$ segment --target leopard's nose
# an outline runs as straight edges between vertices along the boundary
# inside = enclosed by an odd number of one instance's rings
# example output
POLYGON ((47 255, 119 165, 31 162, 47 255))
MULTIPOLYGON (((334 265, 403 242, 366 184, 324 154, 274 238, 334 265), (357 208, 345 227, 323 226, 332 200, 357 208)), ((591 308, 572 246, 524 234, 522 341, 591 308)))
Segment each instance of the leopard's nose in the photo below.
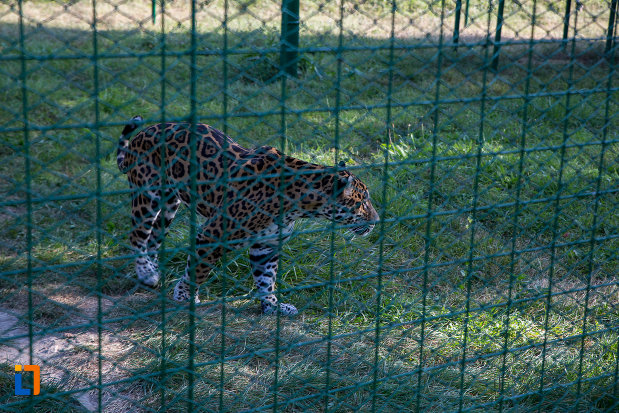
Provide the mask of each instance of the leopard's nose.
POLYGON ((380 217, 376 210, 372 206, 371 213, 372 211, 371 221, 378 222, 380 221, 380 217))

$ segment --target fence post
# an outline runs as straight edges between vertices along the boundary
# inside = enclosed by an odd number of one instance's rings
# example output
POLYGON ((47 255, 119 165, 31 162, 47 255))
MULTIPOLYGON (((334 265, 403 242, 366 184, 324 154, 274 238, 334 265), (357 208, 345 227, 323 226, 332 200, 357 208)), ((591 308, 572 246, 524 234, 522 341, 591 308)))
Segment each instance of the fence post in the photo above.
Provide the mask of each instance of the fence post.
POLYGON ((280 70, 290 76, 297 77, 297 71, 299 40, 299 0, 283 0, 282 5, 281 47, 280 64, 280 70))
POLYGON ((464 22, 465 28, 468 24, 469 16, 469 0, 466 1, 465 12, 465 24, 464 22))
POLYGON ((571 0, 567 0, 566 4, 566 8, 564 17, 563 38, 562 36, 563 42, 563 47, 565 47, 569 29, 569 23, 571 11, 571 0))
POLYGON ((612 0, 611 5, 607 35, 605 50, 605 55, 608 56, 612 48, 614 41, 614 35, 616 20, 617 10, 617 6, 618 0, 612 0))
POLYGON ((491 67, 493 71, 496 71, 498 66, 500 46, 502 26, 503 24, 504 4, 504 0, 499 0, 499 5, 497 18, 497 22, 495 34, 494 48, 493 53, 491 67))
POLYGON ((454 28, 453 39, 453 43, 456 44, 459 42, 460 23, 462 4, 462 0, 456 0, 455 19, 454 28))

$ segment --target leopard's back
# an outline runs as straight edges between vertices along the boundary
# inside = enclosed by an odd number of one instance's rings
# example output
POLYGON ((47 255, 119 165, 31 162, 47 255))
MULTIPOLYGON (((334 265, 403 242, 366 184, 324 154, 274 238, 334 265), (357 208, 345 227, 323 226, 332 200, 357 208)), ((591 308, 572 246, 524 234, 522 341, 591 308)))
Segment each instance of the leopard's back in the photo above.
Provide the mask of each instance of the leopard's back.
POLYGON ((196 159, 198 163, 197 174, 197 180, 202 181, 216 179, 223 175, 224 165, 227 160, 240 158, 249 151, 218 130, 208 125, 198 123, 193 129, 190 123, 182 122, 171 122, 157 124, 147 127, 135 135, 128 145, 124 160, 129 180, 137 186, 141 186, 154 183, 162 172, 161 159, 162 152, 165 151, 165 169, 168 180, 178 183, 188 184, 191 178, 190 173, 192 133, 195 133, 196 159), (165 150, 161 145, 165 141, 165 150))

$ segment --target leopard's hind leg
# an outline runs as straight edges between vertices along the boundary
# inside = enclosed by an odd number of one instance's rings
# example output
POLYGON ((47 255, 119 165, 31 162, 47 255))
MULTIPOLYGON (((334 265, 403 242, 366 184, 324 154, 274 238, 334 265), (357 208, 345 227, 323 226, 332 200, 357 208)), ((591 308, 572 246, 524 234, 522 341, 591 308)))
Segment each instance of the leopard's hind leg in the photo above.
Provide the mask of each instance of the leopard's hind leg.
POLYGON ((175 287, 173 296, 176 301, 181 302, 189 301, 191 299, 190 288, 192 277, 192 271, 195 271, 194 295, 193 300, 199 304, 198 291, 199 285, 203 283, 208 277, 217 262, 222 255, 223 249, 216 239, 207 236, 202 233, 198 233, 196 241, 196 258, 195 270, 192 266, 192 255, 188 256, 187 263, 184 276, 178 281, 175 287))
POLYGON ((278 311, 283 315, 295 315, 299 312, 294 305, 285 303, 278 302, 278 300, 274 293, 278 266, 278 254, 276 248, 273 246, 262 244, 254 244, 249 251, 249 256, 252 269, 252 273, 259 295, 261 301, 262 311, 265 314, 273 314, 278 311))

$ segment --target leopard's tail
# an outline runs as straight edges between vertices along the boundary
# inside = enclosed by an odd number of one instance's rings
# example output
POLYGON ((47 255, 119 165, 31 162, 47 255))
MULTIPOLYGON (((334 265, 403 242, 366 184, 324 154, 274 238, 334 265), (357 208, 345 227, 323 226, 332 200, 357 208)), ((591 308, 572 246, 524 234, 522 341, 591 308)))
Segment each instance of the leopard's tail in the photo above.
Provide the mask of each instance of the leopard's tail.
POLYGON ((138 127, 143 121, 143 118, 138 115, 133 117, 129 123, 125 125, 123 130, 119 139, 117 150, 117 163, 119 168, 122 173, 127 173, 128 169, 129 169, 125 163, 125 157, 128 150, 129 145, 129 141, 132 134, 138 127))

